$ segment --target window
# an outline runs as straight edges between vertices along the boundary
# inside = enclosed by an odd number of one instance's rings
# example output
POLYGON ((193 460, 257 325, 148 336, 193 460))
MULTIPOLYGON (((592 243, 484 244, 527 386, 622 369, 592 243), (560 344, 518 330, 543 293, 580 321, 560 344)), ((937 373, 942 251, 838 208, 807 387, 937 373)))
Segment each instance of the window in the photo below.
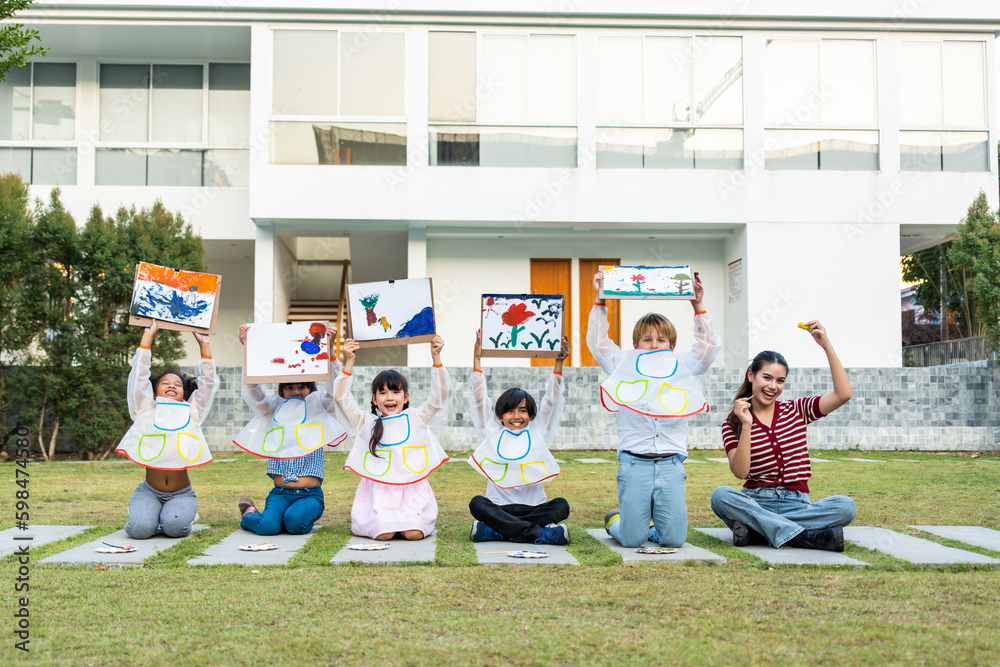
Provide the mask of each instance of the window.
POLYGON ((95 156, 96 181, 97 185, 214 186, 247 187, 249 160, 249 101, 250 65, 245 63, 180 64, 119 64, 105 63, 100 65, 99 103, 100 119, 100 143, 95 156))
POLYGON ((480 34, 472 32, 433 32, 429 34, 428 110, 430 143, 429 162, 432 166, 453 165, 507 167, 575 167, 577 163, 575 40, 573 35, 525 34, 480 34))
POLYGON ((41 185, 75 185, 77 180, 77 152, 75 143, 76 113, 76 65, 72 63, 46 63, 27 63, 23 69, 12 69, 0 84, 0 170, 18 172, 26 182, 41 185))
POLYGON ((985 43, 980 41, 945 40, 922 42, 902 42, 900 49, 900 165, 902 170, 917 171, 989 171, 988 130, 986 120, 985 43))
POLYGON ((879 140, 876 110, 875 48, 873 40, 823 39, 771 39, 765 46, 765 168, 775 170, 879 170, 879 140))
POLYGON ((597 78, 597 168, 704 168, 741 169, 743 165, 743 78, 742 41, 739 37, 697 36, 608 36, 599 38, 597 78))
POLYGON ((406 165, 404 33, 375 33, 341 30, 274 30, 273 37, 272 113, 270 127, 270 160, 272 164, 335 165, 406 165))

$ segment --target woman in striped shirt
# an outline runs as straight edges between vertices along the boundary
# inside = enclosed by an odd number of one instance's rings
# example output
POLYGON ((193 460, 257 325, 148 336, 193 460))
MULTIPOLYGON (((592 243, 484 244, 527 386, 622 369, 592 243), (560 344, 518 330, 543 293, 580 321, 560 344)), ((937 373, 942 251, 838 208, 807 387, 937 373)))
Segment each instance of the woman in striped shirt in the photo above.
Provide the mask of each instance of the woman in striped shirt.
POLYGON ((773 351, 763 351, 754 358, 738 391, 731 410, 721 428, 731 471, 745 483, 741 491, 725 486, 715 489, 711 498, 711 507, 733 532, 733 545, 770 544, 776 548, 791 547, 844 551, 843 526, 850 524, 856 513, 855 501, 846 496, 832 496, 813 503, 809 496, 808 482, 811 472, 806 436, 806 424, 829 414, 850 400, 852 392, 848 377, 827 336, 825 328, 817 320, 807 323, 810 333, 826 354, 833 379, 833 391, 826 394, 787 401, 777 401, 785 387, 788 365, 783 356, 773 351))

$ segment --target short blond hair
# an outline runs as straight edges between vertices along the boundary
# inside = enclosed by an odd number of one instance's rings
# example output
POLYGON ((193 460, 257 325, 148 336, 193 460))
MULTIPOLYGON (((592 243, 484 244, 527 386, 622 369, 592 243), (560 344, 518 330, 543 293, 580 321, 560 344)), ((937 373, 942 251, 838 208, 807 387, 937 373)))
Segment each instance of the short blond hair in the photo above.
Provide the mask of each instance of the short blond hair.
POLYGON ((640 318, 636 323, 633 330, 633 346, 637 346, 639 341, 647 331, 652 329, 657 333, 661 334, 669 340, 672 348, 676 345, 677 336, 677 332, 675 327, 669 319, 662 315, 657 313, 648 313, 640 318))

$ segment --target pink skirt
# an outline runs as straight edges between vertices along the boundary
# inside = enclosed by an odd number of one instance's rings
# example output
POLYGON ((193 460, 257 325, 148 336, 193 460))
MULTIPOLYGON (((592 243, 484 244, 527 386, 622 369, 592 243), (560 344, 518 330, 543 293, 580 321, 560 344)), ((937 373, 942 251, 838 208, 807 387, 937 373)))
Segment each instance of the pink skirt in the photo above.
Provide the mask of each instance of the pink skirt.
POLYGON ((426 536, 433 532, 438 514, 438 507, 431 487, 427 479, 407 485, 392 485, 375 482, 362 477, 357 490, 351 512, 352 526, 352 533, 357 536, 373 538, 385 533, 419 529, 426 536))

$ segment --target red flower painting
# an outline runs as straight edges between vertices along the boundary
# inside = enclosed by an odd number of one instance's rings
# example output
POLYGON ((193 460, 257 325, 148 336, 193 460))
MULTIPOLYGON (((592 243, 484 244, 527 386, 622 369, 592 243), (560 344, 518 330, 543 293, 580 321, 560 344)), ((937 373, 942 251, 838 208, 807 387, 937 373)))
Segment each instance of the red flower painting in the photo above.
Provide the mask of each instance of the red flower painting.
POLYGON ((501 317, 504 324, 513 327, 519 326, 535 315, 535 313, 527 310, 526 304, 522 303, 516 303, 511 305, 507 312, 503 313, 501 317))
POLYGON ((637 291, 641 292, 641 284, 646 281, 644 275, 640 274, 635 275, 631 276, 631 280, 632 280, 636 287, 637 291))

